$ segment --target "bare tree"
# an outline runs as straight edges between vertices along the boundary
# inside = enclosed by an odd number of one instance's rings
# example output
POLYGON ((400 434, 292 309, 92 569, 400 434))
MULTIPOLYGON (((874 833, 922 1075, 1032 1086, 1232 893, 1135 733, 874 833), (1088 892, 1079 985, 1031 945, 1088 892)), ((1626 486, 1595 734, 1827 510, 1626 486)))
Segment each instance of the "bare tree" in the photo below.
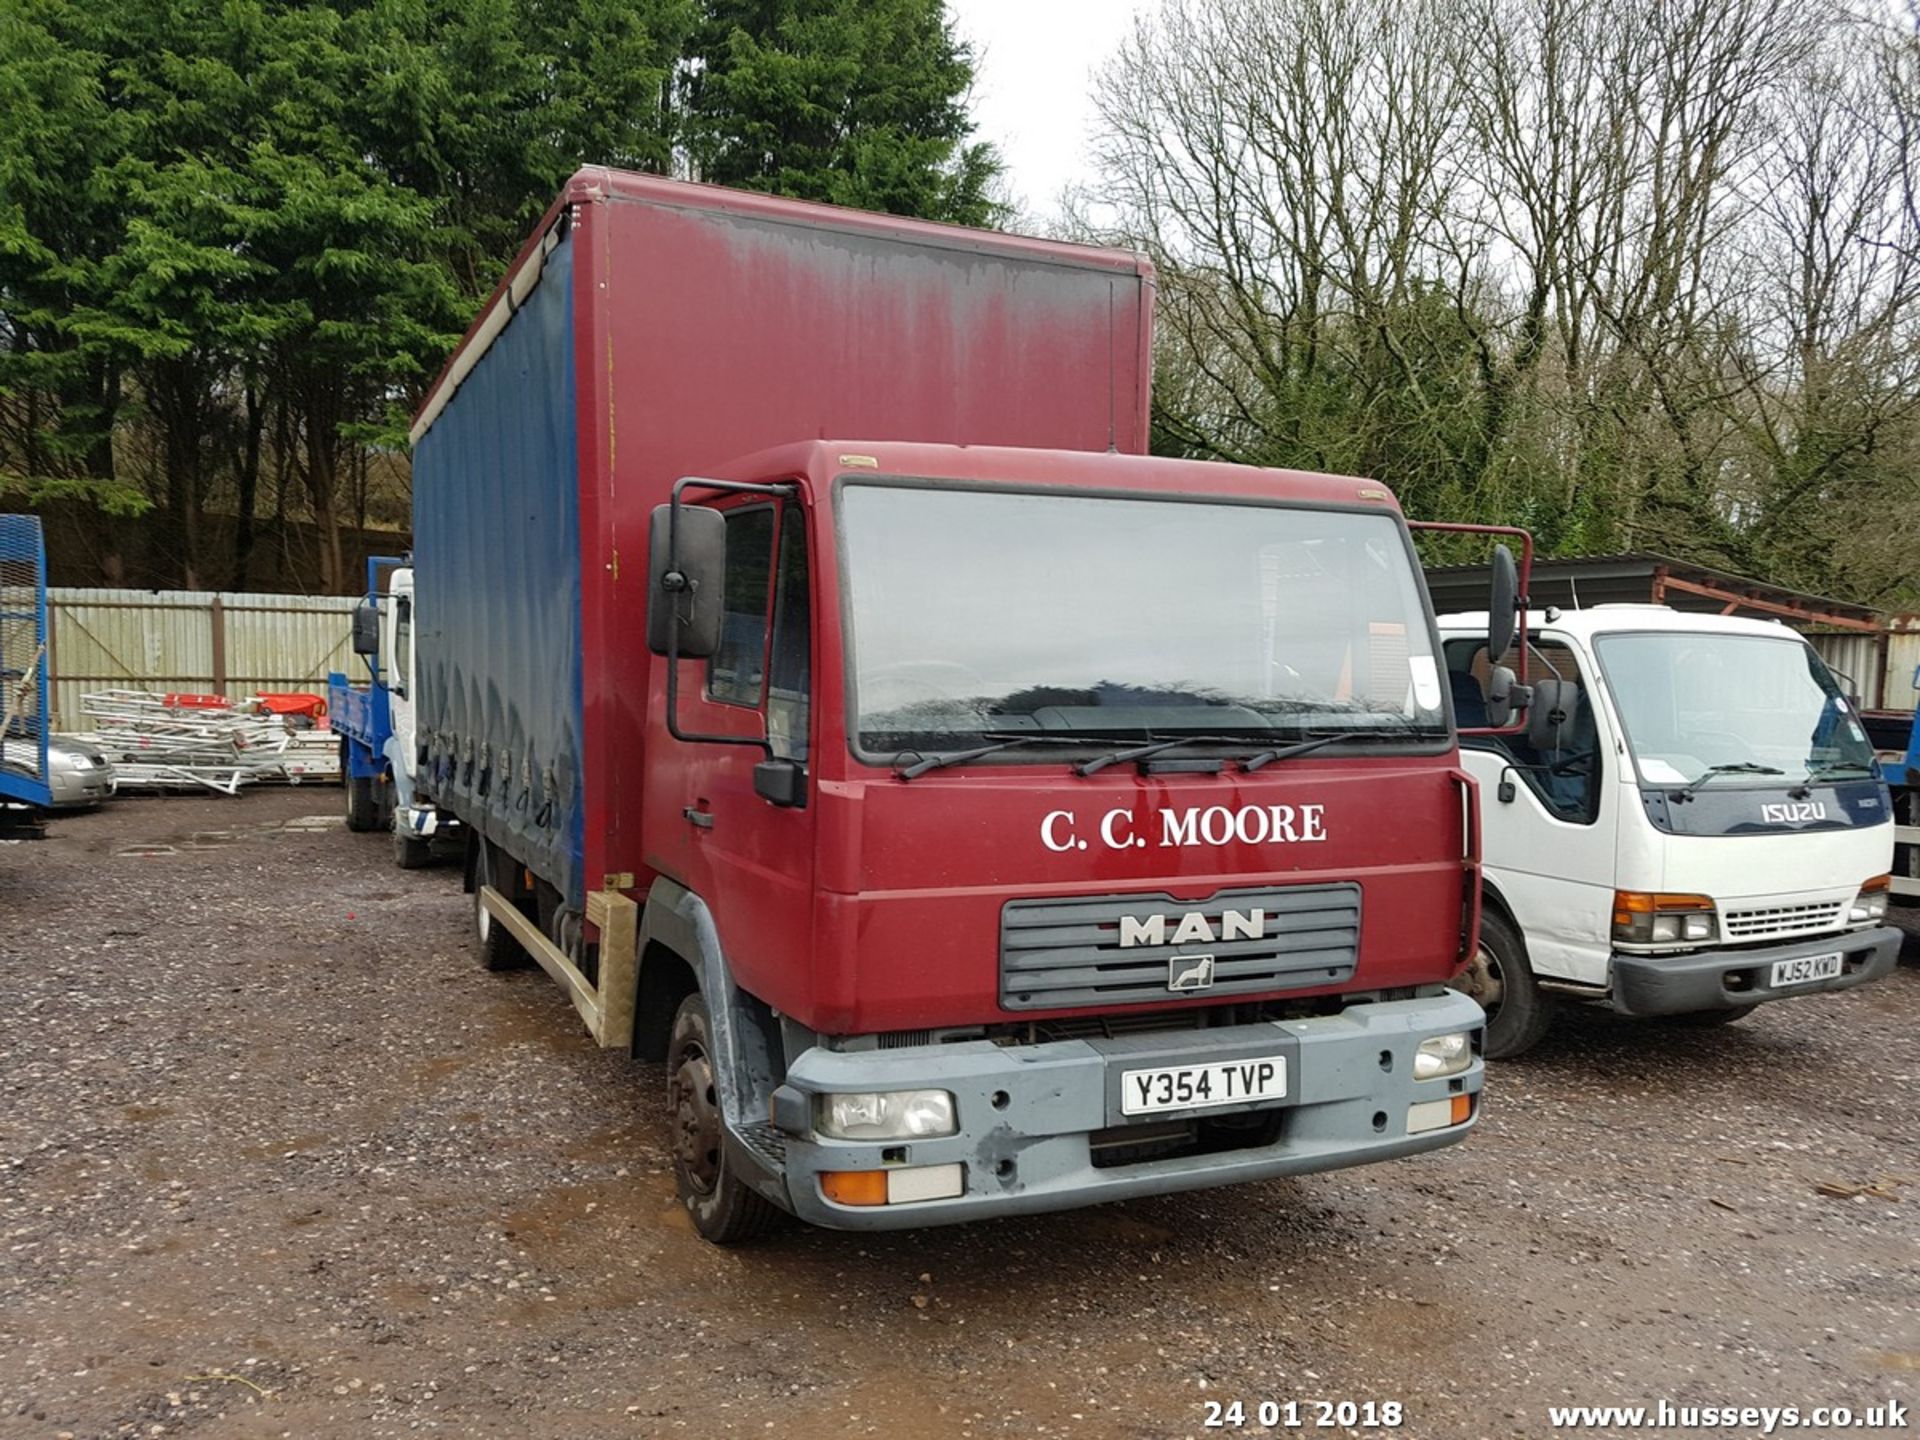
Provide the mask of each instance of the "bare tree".
POLYGON ((1841 573, 1808 510, 1840 514, 1842 497, 1895 494, 1905 482, 1890 456, 1920 452, 1916 288, 1920 283, 1920 42, 1804 0, 1164 0, 1113 60, 1099 83, 1103 228, 1150 248, 1163 274, 1157 437, 1163 446, 1193 453, 1363 471, 1393 481, 1414 509, 1524 519, 1558 546, 1648 545, 1796 571, 1809 579, 1841 573))

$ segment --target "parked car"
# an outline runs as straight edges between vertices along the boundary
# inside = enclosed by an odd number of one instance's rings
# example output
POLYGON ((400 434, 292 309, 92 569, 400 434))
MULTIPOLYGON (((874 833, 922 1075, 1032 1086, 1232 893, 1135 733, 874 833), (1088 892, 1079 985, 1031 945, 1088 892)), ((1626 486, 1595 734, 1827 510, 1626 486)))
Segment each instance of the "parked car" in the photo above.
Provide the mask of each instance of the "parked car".
POLYGON ((48 744, 48 778, 54 809, 89 808, 111 798, 117 790, 117 777, 111 761, 102 749, 85 738, 72 736, 52 736, 48 744))

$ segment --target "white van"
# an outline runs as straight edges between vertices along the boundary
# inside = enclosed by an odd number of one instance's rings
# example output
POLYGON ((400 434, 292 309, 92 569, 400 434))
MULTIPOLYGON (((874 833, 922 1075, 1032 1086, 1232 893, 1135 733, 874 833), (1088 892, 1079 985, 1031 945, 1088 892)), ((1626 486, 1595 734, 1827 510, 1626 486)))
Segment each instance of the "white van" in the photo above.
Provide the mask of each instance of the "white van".
MULTIPOLYGON (((1703 1025, 1736 1021, 1764 1001, 1852 987, 1887 973, 1897 962, 1901 933, 1884 924, 1894 834, 1888 793, 1855 710, 1821 659, 1798 634, 1777 622, 1679 612, 1662 605, 1607 605, 1534 615, 1525 676, 1533 697, 1510 733, 1462 736, 1463 762, 1480 783, 1486 872, 1480 953, 1458 984, 1487 1009, 1486 1055, 1518 1055, 1540 1040, 1561 997, 1601 1003, 1630 1016, 1676 1016, 1703 1025)), ((1439 618, 1457 724, 1463 730, 1502 722, 1498 668, 1487 657, 1488 616, 1481 612, 1439 618)))

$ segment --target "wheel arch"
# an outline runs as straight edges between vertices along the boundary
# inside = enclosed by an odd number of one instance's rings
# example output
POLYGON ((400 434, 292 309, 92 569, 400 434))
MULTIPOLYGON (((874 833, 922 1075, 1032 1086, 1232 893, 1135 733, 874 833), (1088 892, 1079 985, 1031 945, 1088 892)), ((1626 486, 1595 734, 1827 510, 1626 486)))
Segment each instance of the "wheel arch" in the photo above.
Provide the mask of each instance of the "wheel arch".
POLYGON ((773 1090, 785 1073, 779 1023, 769 1006, 734 985, 712 912, 700 895, 662 876, 652 883, 640 919, 635 945, 639 955, 633 1049, 637 1059, 664 1059, 675 1012, 688 994, 699 993, 706 1000, 712 1025, 723 1111, 730 1128, 766 1119, 773 1090))
POLYGON ((1526 943, 1525 931, 1518 921, 1513 908, 1496 883, 1482 872, 1482 904, 1483 914, 1490 913, 1497 915, 1515 934, 1524 947, 1526 943))

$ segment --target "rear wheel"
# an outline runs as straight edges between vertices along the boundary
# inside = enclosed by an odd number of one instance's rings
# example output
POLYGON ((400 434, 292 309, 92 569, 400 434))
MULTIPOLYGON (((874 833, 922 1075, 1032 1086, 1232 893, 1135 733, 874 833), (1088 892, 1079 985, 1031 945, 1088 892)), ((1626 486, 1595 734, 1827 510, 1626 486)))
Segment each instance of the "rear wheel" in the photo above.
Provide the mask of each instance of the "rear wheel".
POLYGON ((355 833, 369 833, 379 829, 379 807, 373 778, 345 775, 342 780, 345 793, 345 816, 347 828, 355 833))
POLYGON ((1554 998, 1541 990, 1531 969, 1523 938, 1502 914, 1489 909, 1483 913, 1479 948, 1472 963, 1454 984, 1480 1004, 1487 1016, 1483 1055, 1489 1059, 1511 1058, 1531 1048, 1543 1037, 1552 1022, 1554 998))
MULTIPOLYGON (((1893 872, 1909 879, 1920 879, 1920 844, 1896 842, 1893 872)), ((1894 803, 1899 816, 1899 824, 1906 826, 1920 826, 1920 787, 1913 787, 1896 794, 1894 803)))
POLYGON ((476 835, 475 842, 477 848, 474 879, 474 928, 476 948, 483 968, 489 971, 503 971, 525 967, 531 959, 504 924, 500 923, 483 902, 483 890, 491 889, 511 900, 517 900, 511 877, 511 866, 491 843, 476 835))
POLYGON ((679 1193, 702 1237, 723 1246, 753 1239, 769 1231, 783 1213, 734 1174, 727 1157, 723 1115, 718 1094, 710 1015, 704 998, 696 992, 682 1001, 673 1022, 668 1051, 668 1095, 674 1172, 679 1193))

